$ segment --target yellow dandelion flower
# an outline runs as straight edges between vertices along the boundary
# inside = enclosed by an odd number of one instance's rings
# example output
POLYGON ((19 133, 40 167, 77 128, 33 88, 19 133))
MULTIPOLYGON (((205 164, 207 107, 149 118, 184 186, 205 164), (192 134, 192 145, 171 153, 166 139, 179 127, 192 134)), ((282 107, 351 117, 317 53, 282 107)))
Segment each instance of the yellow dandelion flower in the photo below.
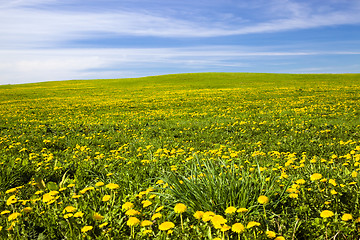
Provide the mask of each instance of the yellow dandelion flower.
POLYGON ((143 220, 140 225, 143 227, 149 226, 153 224, 154 223, 148 220, 143 220))
POLYGON ((142 200, 143 208, 149 207, 148 206, 152 205, 152 202, 148 200, 144 200, 143 202, 142 200))
POLYGON ((130 217, 127 222, 127 225, 131 227, 138 225, 140 222, 140 220, 138 218, 134 217, 130 217))
POLYGON ((225 224, 221 227, 220 231, 224 232, 229 230, 232 228, 226 224, 225 224))
POLYGON ((265 233, 268 238, 272 239, 276 237, 276 233, 273 231, 266 231, 265 233))
POLYGON ((21 214, 17 212, 13 213, 12 214, 8 216, 8 221, 10 221, 14 220, 20 216, 21 216, 21 214))
POLYGON ((100 187, 106 185, 102 182, 98 182, 94 185, 97 187, 100 187))
POLYGON ((25 207, 22 211, 26 213, 28 213, 32 211, 32 208, 30 207, 25 207))
POLYGON ((335 190, 333 189, 329 192, 333 195, 336 195, 338 192, 335 190))
POLYGON ((355 171, 353 171, 351 175, 354 179, 355 178, 358 176, 358 173, 355 171))
POLYGON ((227 221, 223 216, 219 215, 214 215, 216 216, 213 216, 210 220, 215 228, 217 229, 221 228, 221 225, 226 223, 227 221))
POLYGON ((84 213, 81 211, 77 212, 74 214, 74 217, 79 217, 79 218, 83 217, 84 213))
POLYGON ((248 209, 246 208, 240 208, 236 211, 239 213, 244 213, 248 212, 248 209))
POLYGON ((69 214, 65 214, 64 217, 66 219, 74 216, 73 215, 72 213, 67 213, 69 214))
POLYGON ((106 185, 106 189, 107 188, 111 190, 114 190, 119 188, 119 185, 118 184, 110 183, 106 185))
POLYGON ((99 228, 102 228, 108 225, 108 222, 106 222, 104 223, 99 225, 99 228))
POLYGON ((156 208, 155 212, 159 212, 160 211, 165 207, 163 206, 159 206, 161 207, 156 208))
POLYGON ((305 184, 306 181, 303 179, 299 179, 295 181, 295 183, 301 185, 305 184))
POLYGON ((111 196, 109 195, 104 195, 102 199, 103 202, 106 202, 110 200, 111 196))
POLYGON ((286 239, 282 236, 279 236, 274 239, 275 240, 284 240, 286 239))
POLYGON ((292 194, 289 194, 289 197, 294 199, 297 198, 298 198, 298 194, 294 193, 290 193, 292 194))
POLYGON ((93 227, 91 226, 83 226, 85 227, 81 228, 81 232, 84 233, 85 233, 93 229, 93 227))
POLYGON ((196 211, 193 216, 198 220, 200 220, 204 214, 204 212, 202 211, 196 211))
POLYGON ((125 214, 125 215, 130 216, 134 216, 140 214, 140 212, 134 209, 130 209, 126 211, 125 214))
POLYGON ((134 206, 134 204, 130 202, 125 202, 122 206, 122 210, 128 210, 133 208, 134 206))
POLYGON ((202 217, 202 220, 205 222, 207 222, 211 220, 211 218, 215 216, 215 213, 214 213, 210 211, 206 212, 205 212, 202 217))
POLYGON ((353 219, 352 215, 350 214, 342 214, 344 215, 340 218, 344 221, 348 221, 353 219))
POLYGON ((231 206, 227 208, 226 207, 225 214, 231 214, 235 213, 237 209, 236 208, 236 207, 231 206))
POLYGON ((251 221, 247 224, 246 228, 251 228, 255 226, 260 226, 260 223, 255 221, 251 221))
POLYGON ((334 213, 332 211, 328 210, 325 210, 321 212, 320 216, 323 218, 328 218, 334 216, 334 213))
POLYGON ((261 195, 260 197, 259 195, 258 202, 261 204, 267 204, 269 202, 269 198, 263 195, 261 195))
POLYGON ((17 202, 16 196, 14 195, 10 196, 7 200, 6 203, 8 206, 17 202))
POLYGON ((9 213, 11 212, 9 210, 5 210, 1 212, 0 215, 3 215, 9 213))
POLYGON ((17 191, 17 188, 12 188, 8 190, 4 193, 6 194, 11 193, 13 193, 17 191))
POLYGON ((93 219, 96 220, 101 221, 105 218, 100 214, 95 212, 93 215, 93 219))
POLYGON ((187 208, 186 205, 182 204, 183 203, 179 203, 175 205, 174 210, 175 213, 179 213, 180 214, 186 211, 187 208))
POLYGON ((241 233, 245 231, 245 228, 243 224, 239 223, 236 223, 232 225, 231 229, 232 231, 237 233, 241 233))
POLYGON ((161 218, 162 216, 162 214, 160 213, 155 213, 152 217, 151 219, 154 220, 158 218, 161 218))
POLYGON ((63 213, 67 212, 70 213, 77 211, 76 210, 76 208, 72 206, 68 206, 64 208, 63 213))
POLYGON ((174 223, 170 222, 163 222, 163 223, 159 225, 159 230, 164 231, 170 230, 171 229, 175 227, 174 223))
POLYGON ((332 184, 333 186, 337 186, 337 184, 335 180, 336 179, 329 179, 329 184, 332 184))
POLYGON ((323 176, 319 173, 315 173, 310 176, 310 180, 313 181, 320 180, 322 177, 323 176))

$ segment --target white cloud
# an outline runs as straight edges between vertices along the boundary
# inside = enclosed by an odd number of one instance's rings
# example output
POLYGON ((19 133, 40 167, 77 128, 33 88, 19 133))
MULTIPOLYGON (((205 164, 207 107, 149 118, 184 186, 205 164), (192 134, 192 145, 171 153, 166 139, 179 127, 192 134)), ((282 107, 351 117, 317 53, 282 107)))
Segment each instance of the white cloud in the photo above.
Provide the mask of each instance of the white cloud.
POLYGON ((54 80, 77 79, 112 78, 145 76, 151 74, 161 74, 164 72, 159 72, 159 67, 165 69, 188 69, 195 70, 220 68, 237 67, 244 70, 252 65, 248 60, 258 59, 262 60, 285 57, 322 55, 331 54, 335 55, 339 54, 344 55, 360 55, 360 52, 339 52, 335 51, 323 52, 291 52, 267 51, 236 46, 206 46, 208 47, 186 48, 124 48, 102 49, 64 49, 42 50, 6 50, 0 51, 0 84, 32 82, 54 80))

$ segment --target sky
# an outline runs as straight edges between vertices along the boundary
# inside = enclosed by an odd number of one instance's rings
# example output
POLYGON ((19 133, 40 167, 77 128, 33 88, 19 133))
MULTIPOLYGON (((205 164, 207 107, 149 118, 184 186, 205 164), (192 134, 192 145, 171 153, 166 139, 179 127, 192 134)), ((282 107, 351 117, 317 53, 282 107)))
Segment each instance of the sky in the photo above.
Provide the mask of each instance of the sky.
POLYGON ((252 72, 285 73, 360 73, 360 0, 198 0, 4 0, 0 0, 0 84, 15 84, 58 80, 122 78, 193 72, 252 72))

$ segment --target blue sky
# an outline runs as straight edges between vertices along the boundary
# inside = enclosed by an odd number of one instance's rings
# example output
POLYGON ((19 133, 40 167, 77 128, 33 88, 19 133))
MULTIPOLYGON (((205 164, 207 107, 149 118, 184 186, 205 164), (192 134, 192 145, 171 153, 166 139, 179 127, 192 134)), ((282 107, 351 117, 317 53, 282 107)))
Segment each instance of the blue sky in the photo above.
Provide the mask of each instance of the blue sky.
POLYGON ((0 0, 0 84, 9 84, 59 80, 137 77, 155 75, 190 72, 268 72, 291 73, 349 73, 360 72, 360 0, 251 0, 125 0, 0 0))

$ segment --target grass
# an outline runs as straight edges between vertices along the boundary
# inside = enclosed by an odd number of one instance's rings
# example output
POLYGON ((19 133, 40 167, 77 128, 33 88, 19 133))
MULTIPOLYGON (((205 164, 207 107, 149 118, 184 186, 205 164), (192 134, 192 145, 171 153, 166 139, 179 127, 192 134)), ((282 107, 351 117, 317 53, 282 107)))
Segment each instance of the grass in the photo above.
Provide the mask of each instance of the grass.
POLYGON ((237 73, 196 73, 158 76, 142 78, 81 81, 68 81, 0 86, 0 211, 0 237, 6 239, 214 239, 282 239, 358 239, 360 229, 359 200, 360 131, 359 82, 360 74, 269 74, 237 73), (188 208, 182 214, 174 213, 174 205, 181 202, 188 208), (267 204, 258 203, 258 197, 265 195, 270 199, 267 204), (175 226, 163 231, 164 226, 172 226, 166 222, 173 222, 175 226), (325 209, 330 211, 335 215, 324 216, 325 209), (235 207, 237 211, 231 214, 229 207, 235 207))

